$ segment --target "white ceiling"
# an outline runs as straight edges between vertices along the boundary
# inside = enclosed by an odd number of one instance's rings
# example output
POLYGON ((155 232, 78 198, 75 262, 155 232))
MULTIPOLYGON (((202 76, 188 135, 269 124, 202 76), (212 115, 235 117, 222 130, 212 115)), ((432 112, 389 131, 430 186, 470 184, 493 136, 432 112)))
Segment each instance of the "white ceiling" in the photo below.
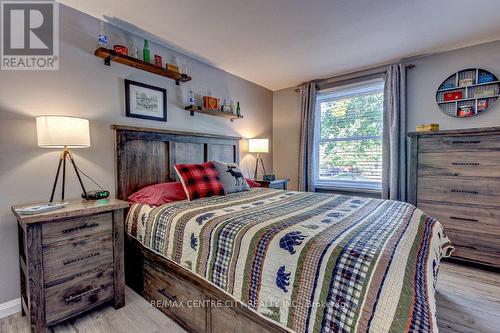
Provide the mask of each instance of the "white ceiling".
POLYGON ((386 63, 408 57, 467 46, 500 39, 500 0, 196 0, 59 0, 63 3, 94 16, 131 30, 146 31, 156 36, 161 41, 181 51, 233 74, 273 90, 289 87, 310 79, 326 77, 386 63))

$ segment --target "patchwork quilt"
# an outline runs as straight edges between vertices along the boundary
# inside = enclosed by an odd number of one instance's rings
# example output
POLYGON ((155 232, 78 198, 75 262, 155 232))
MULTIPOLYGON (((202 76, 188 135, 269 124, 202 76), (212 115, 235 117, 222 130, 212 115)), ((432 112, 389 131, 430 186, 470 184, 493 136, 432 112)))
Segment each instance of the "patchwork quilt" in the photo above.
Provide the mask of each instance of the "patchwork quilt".
POLYGON ((194 272, 262 314, 297 332, 437 332, 435 300, 434 295, 439 264, 442 257, 450 255, 453 249, 439 222, 407 203, 393 201, 317 193, 296 192, 257 188, 250 191, 190 201, 176 202, 157 207, 138 204, 132 205, 127 218, 127 232, 148 248, 194 272))

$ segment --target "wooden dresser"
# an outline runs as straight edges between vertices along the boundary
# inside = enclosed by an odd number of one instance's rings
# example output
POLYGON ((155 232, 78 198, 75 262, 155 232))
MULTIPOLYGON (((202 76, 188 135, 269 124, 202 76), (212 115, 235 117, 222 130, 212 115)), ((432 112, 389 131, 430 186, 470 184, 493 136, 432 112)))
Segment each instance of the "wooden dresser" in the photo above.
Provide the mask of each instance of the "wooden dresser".
POLYGON ((15 210, 26 205, 11 207, 18 220, 19 240, 19 254, 21 277, 21 291, 22 313, 27 315, 30 322, 31 332, 46 332, 48 327, 109 301, 113 302, 116 309, 125 305, 124 282, 124 226, 123 209, 129 206, 126 202, 112 199, 94 201, 70 200, 68 205, 62 209, 35 215, 21 215, 15 210))
POLYGON ((458 130, 446 130, 434 132, 410 133, 411 146, 410 189, 409 201, 444 225, 446 233, 456 249, 452 257, 462 261, 500 268, 500 127, 458 130))

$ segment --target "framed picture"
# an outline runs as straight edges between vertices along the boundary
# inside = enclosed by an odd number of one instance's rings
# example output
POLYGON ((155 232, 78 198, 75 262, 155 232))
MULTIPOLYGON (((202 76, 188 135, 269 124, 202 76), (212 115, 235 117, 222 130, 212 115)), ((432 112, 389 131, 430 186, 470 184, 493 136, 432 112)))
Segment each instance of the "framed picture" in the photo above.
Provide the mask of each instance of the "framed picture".
POLYGON ((153 120, 162 121, 167 122, 167 93, 166 89, 161 88, 125 79, 125 86, 126 108, 126 116, 130 117, 153 120))

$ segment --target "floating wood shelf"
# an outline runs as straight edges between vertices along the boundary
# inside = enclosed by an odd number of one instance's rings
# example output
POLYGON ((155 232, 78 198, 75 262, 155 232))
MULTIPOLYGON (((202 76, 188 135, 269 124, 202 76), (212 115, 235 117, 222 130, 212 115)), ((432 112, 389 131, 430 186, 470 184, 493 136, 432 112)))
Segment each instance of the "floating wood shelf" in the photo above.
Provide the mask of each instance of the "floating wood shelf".
POLYGON ((242 116, 238 116, 234 114, 206 108, 198 106, 186 106, 185 109, 186 111, 190 112, 191 116, 194 116, 195 112, 200 113, 206 114, 214 116, 222 117, 230 119, 232 123, 234 119, 241 119, 244 117, 242 116))
POLYGON ((104 59, 105 65, 110 66, 112 60, 113 61, 148 72, 175 80, 177 85, 179 85, 179 82, 186 82, 191 80, 190 76, 173 71, 167 69, 129 56, 116 53, 114 50, 104 48, 100 48, 96 49, 95 54, 96 56, 104 59))

